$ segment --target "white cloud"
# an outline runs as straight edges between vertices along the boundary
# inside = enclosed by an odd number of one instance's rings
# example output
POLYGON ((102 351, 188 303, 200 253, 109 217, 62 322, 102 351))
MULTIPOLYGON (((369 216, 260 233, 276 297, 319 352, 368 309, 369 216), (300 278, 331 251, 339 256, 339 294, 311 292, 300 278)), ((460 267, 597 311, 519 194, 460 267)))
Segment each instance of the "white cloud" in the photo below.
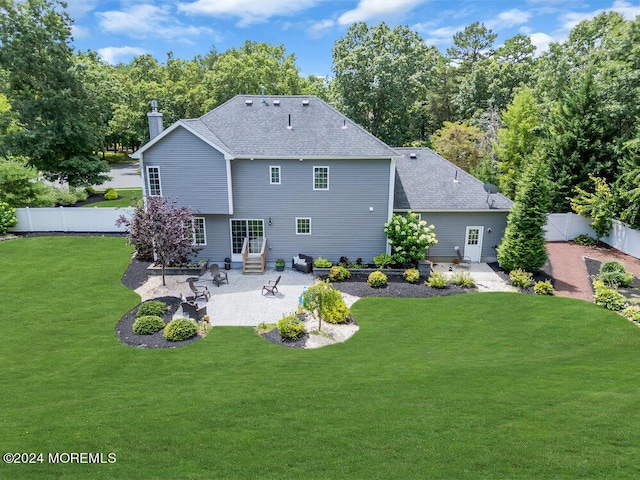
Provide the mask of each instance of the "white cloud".
POLYGON ((548 50, 550 43, 559 41, 549 35, 545 33, 541 32, 537 32, 529 35, 531 42, 536 48, 536 55, 538 55, 547 50, 548 50))
POLYGON ((490 28, 507 28, 519 25, 526 24, 532 16, 531 12, 524 11, 514 8, 514 9, 502 12, 493 20, 486 22, 486 25, 490 28))
POLYGON ((77 19, 83 16, 87 13, 95 9, 98 5, 98 0, 66 0, 67 6, 66 10, 72 19, 77 19))
POLYGON ((101 58, 106 62, 113 65, 119 62, 118 57, 129 57, 138 56, 147 53, 144 49, 136 47, 124 46, 126 47, 109 47, 98 49, 98 53, 101 58))
POLYGON ((313 38, 317 38, 321 37, 325 30, 332 28, 335 24, 334 20, 326 19, 327 20, 322 20, 315 23, 307 30, 308 34, 313 38))
POLYGON ((386 0, 360 0, 356 8, 346 12, 339 17, 338 22, 342 25, 349 25, 355 22, 364 22, 372 20, 380 20, 391 15, 396 16, 401 15, 409 11, 416 6, 424 2, 426 0, 396 0, 392 1, 386 0))
POLYGON ((89 29, 85 27, 83 27, 76 25, 72 25, 71 28, 71 34, 74 40, 78 39, 87 38, 90 36, 89 29))
POLYGON ((580 22, 591 19, 600 14, 607 11, 613 11, 618 13, 628 20, 634 20, 636 16, 640 15, 640 5, 636 5, 624 0, 615 0, 611 7, 595 10, 591 12, 574 12, 566 13, 562 18, 562 27, 568 32, 580 22))
POLYGON ((229 16, 238 17, 239 21, 237 25, 242 27, 257 23, 263 23, 276 16, 289 16, 303 11, 316 5, 319 0, 198 0, 191 2, 184 2, 178 3, 178 11, 192 15, 206 15, 215 17, 222 16, 229 16))
POLYGON ((106 32, 139 38, 150 37, 160 37, 167 38, 186 37, 212 33, 210 29, 204 27, 186 26, 176 20, 170 6, 166 5, 160 7, 148 4, 132 5, 128 10, 114 11, 107 11, 98 13, 100 27, 106 32))
POLYGON ((454 35, 458 32, 464 30, 465 26, 453 26, 443 27, 432 30, 429 28, 429 24, 416 24, 413 28, 417 31, 425 35, 425 43, 428 45, 451 44, 454 35))

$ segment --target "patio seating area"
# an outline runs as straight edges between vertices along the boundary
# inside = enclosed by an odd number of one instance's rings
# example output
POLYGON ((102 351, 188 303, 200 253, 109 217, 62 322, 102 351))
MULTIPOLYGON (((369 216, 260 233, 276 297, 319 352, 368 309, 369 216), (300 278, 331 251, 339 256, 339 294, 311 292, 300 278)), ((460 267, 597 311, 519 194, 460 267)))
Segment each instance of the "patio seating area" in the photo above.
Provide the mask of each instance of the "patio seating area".
MULTIPOLYGON (((146 283, 135 291, 145 300, 164 296, 191 297, 195 294, 189 284, 190 279, 196 289, 206 291, 208 298, 197 298, 199 307, 205 306, 212 326, 255 326, 261 323, 275 323, 285 315, 296 311, 300 297, 305 287, 312 285, 315 277, 310 274, 287 268, 282 272, 277 272, 273 269, 266 271, 264 275, 244 275, 240 269, 226 271, 228 282, 217 286, 208 271, 200 278, 189 276, 166 276, 166 286, 161 285, 161 276, 151 276, 146 283), (263 287, 274 284, 279 275, 281 277, 274 292, 265 291, 263 287)), ((467 272, 473 276, 480 291, 514 291, 513 287, 507 285, 486 263, 472 263, 462 268, 451 263, 444 262, 434 265, 434 271, 441 271, 447 276, 461 270, 467 272)), ((176 317, 190 316, 180 309, 176 313, 176 317)), ((356 300, 350 299, 349 304, 356 300)))

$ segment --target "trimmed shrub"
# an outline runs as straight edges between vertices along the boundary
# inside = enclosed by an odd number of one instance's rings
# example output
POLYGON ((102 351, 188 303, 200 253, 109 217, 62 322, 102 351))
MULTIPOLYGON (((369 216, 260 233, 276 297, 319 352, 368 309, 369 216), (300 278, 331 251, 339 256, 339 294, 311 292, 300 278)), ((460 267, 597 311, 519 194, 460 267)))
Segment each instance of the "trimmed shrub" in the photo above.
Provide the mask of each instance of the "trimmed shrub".
POLYGON ((317 257, 313 262, 315 267, 322 268, 328 268, 332 266, 332 264, 328 259, 321 257, 317 257))
POLYGON ((417 283, 419 280, 420 275, 418 270, 416 269, 408 269, 403 273, 403 277, 407 282, 412 283, 417 283))
POLYGON ((167 305, 160 301, 152 301, 154 300, 145 302, 139 307, 135 317, 154 315, 152 316, 160 316, 164 315, 167 311, 167 305))
POLYGON ((197 323, 193 320, 182 318, 178 318, 168 323, 164 329, 163 336, 170 341, 178 341, 185 340, 197 335, 198 331, 197 323))
POLYGON ((280 320, 278 322, 277 327, 282 337, 288 339, 296 339, 304 334, 304 324, 299 320, 295 314, 292 314, 285 316, 280 320))
POLYGON ((373 259, 376 266, 376 267, 381 269, 383 268, 387 268, 394 263, 394 261, 393 257, 385 253, 384 253, 377 256, 373 259))
POLYGON ((15 215, 15 209, 8 204, 4 202, 0 202, 0 235, 5 235, 8 231, 9 228, 14 227, 17 223, 17 219, 15 215))
POLYGON ((328 277, 330 281, 342 281, 346 279, 350 278, 351 274, 344 266, 332 266, 328 277))
POLYGON ((595 280, 593 283, 595 291, 594 302, 595 304, 607 309, 614 311, 619 311, 625 308, 625 297, 614 289, 607 287, 602 280, 595 280))
POLYGON ((137 317, 133 325, 133 332, 140 335, 150 335, 162 330, 165 326, 163 319, 161 317, 153 315, 146 315, 144 316, 137 317))
POLYGON ((640 306, 635 305, 631 305, 633 306, 626 307, 621 313, 627 318, 635 322, 640 322, 640 306))
POLYGON ((538 295, 553 295, 554 291, 554 288, 552 284, 549 280, 544 280, 546 281, 539 281, 535 283, 534 288, 534 293, 538 295))
POLYGON ((96 192, 95 188, 91 186, 87 186, 86 188, 85 186, 85 191, 88 195, 92 195, 97 193, 96 192))
POLYGON ((374 288, 378 288, 383 287, 387 285, 387 276, 383 273, 379 271, 373 271, 368 277, 367 283, 374 288))
POLYGON ((625 273, 626 271, 624 266, 622 263, 615 261, 609 261, 601 264, 599 272, 601 274, 610 272, 614 272, 625 273))
POLYGON ((624 272, 609 271, 611 272, 605 272, 600 274, 600 279, 607 285, 613 287, 629 287, 632 283, 634 278, 632 274, 624 272))
POLYGON ((104 195, 104 199, 107 200, 116 200, 118 199, 118 195, 117 191, 113 188, 109 188, 105 191, 104 195))
POLYGON ((476 284, 474 279, 469 273, 465 272, 456 272, 450 277, 449 281, 454 285, 459 286, 463 288, 474 288, 476 284))
POLYGON ((440 272, 433 272, 425 283, 428 286, 433 288, 442 289, 446 288, 447 284, 445 275, 440 272))
POLYGON ((522 288, 528 288, 532 283, 532 274, 521 269, 515 269, 510 272, 509 275, 511 281, 514 286, 522 288))
POLYGON ((581 234, 574 238, 573 241, 575 244, 585 246, 595 246, 597 242, 597 240, 589 235, 587 234, 581 234))

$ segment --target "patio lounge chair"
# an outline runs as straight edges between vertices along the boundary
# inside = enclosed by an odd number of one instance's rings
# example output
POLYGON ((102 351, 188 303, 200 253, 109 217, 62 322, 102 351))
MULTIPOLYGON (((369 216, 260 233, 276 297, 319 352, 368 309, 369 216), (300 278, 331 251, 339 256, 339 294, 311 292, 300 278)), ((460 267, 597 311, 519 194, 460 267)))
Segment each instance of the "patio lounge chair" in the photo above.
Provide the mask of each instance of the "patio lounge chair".
POLYGON ((198 298, 203 298, 207 301, 208 301, 210 297, 210 293, 207 287, 205 286, 201 287, 197 287, 192 280, 188 281, 191 291, 192 291, 194 295, 193 299, 195 300, 198 298))
POLYGON ((224 282, 229 283, 228 276, 226 272, 221 272, 218 264, 213 263, 210 267, 210 273, 213 281, 219 288, 220 282, 224 282))
POLYGON ((206 305, 199 306, 195 301, 189 301, 188 299, 181 295, 181 303, 182 309, 184 314, 197 321, 199 321, 203 319, 205 315, 207 315, 206 305))
POLYGON ((471 263, 471 258, 469 257, 463 257, 458 246, 455 246, 454 248, 456 252, 457 255, 458 265, 462 266, 465 265, 469 268, 471 263))
POLYGON ((264 295, 265 290, 275 296, 275 294, 279 292, 278 291, 277 286, 282 276, 278 276, 278 277, 275 281, 271 280, 268 281, 268 284, 263 286, 261 293, 262 294, 264 295))

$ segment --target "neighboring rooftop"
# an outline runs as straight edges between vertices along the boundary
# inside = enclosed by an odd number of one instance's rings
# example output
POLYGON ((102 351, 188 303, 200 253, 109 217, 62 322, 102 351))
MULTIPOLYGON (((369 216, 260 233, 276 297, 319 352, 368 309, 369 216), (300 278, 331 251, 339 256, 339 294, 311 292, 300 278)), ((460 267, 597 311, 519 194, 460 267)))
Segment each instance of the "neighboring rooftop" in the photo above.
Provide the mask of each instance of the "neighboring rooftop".
POLYGON ((397 159, 396 168, 394 210, 433 211, 468 211, 491 210, 509 210, 513 204, 511 200, 499 193, 488 195, 484 188, 484 183, 474 177, 428 148, 394 148, 401 156, 397 159))
POLYGON ((188 125, 207 137, 214 144, 222 143, 234 157, 245 158, 277 157, 284 158, 298 158, 311 157, 334 158, 346 157, 355 158, 370 158, 374 157, 389 158, 397 155, 394 150, 317 97, 313 96, 270 96, 238 95, 198 119, 185 121, 188 125))

